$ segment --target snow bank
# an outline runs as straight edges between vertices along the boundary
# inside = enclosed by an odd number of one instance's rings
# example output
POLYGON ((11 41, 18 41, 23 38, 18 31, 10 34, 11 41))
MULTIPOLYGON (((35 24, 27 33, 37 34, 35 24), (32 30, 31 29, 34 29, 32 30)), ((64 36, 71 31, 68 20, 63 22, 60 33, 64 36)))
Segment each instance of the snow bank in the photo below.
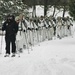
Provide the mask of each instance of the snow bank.
MULTIPOLYGON (((5 54, 0 55, 0 75, 75 75, 75 40, 74 42, 75 38, 75 34, 72 39, 72 37, 68 37, 64 38, 61 40, 58 39, 50 41, 47 41, 40 43, 40 46, 37 45, 33 47, 33 51, 30 50, 30 54, 28 54, 27 50, 24 50, 24 53, 21 54, 21 57, 18 57, 18 55, 14 58, 10 57, 12 56, 5 58, 2 56, 5 54)), ((3 48, 2 52, 4 53, 4 49, 5 45, 4 43, 5 41, 3 41, 3 48)), ((4 40, 4 36, 3 39, 4 40)))

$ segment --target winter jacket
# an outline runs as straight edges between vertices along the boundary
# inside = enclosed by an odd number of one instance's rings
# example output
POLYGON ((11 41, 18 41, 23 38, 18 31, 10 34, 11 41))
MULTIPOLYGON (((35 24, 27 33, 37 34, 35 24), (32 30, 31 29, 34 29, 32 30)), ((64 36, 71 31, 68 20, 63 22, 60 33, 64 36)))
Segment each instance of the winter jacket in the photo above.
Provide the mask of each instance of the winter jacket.
POLYGON ((12 36, 17 34, 18 30, 18 22, 17 24, 15 20, 11 21, 5 21, 2 27, 2 31, 4 31, 5 29, 6 33, 5 35, 8 36, 12 36))

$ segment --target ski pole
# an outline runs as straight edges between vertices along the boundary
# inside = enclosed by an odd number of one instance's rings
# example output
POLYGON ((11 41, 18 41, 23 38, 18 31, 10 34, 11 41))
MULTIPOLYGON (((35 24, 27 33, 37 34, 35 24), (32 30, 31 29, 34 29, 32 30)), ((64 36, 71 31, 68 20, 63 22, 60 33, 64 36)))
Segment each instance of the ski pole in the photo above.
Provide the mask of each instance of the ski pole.
POLYGON ((32 31, 33 30, 29 31, 30 38, 31 50, 34 50, 32 48, 32 44, 33 40, 31 39, 33 39, 32 35, 32 31))
POLYGON ((1 43, 0 55, 1 53, 2 55, 2 50, 3 38, 3 30, 2 32, 1 43))
POLYGON ((18 41, 16 41, 16 45, 17 49, 18 57, 20 57, 20 52, 18 43, 20 42, 18 41))
POLYGON ((25 30, 24 32, 26 43, 27 48, 28 50, 28 55, 29 53, 29 49, 28 42, 27 38, 28 40, 28 35, 25 30), (26 36, 26 34, 27 34, 27 35, 26 36))

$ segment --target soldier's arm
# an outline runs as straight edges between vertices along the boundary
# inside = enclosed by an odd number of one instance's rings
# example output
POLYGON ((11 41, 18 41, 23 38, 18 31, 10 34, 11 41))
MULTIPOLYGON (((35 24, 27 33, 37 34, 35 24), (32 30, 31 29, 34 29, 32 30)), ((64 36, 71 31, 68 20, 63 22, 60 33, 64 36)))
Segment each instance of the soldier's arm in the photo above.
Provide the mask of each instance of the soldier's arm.
POLYGON ((17 22, 16 21, 14 25, 16 26, 14 26, 15 30, 15 34, 17 34, 19 27, 17 22))
POLYGON ((6 22, 4 22, 2 26, 2 31, 6 30, 6 22))

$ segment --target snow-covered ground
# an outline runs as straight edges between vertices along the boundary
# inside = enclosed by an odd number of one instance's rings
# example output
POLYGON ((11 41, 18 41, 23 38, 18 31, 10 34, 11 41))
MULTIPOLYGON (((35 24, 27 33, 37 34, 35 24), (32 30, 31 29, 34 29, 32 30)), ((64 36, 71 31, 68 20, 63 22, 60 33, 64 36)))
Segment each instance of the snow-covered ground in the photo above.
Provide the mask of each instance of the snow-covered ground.
POLYGON ((66 37, 60 40, 58 39, 50 41, 47 41, 40 43, 40 47, 39 45, 35 45, 33 48, 33 51, 30 50, 30 54, 29 55, 27 50, 23 50, 25 51, 21 54, 21 57, 18 57, 18 54, 15 58, 9 57, 4 58, 3 55, 4 57, 4 53, 5 43, 4 38, 3 36, 2 50, 2 54, 0 56, 0 75, 75 75, 75 34, 72 39, 72 37, 66 37))

